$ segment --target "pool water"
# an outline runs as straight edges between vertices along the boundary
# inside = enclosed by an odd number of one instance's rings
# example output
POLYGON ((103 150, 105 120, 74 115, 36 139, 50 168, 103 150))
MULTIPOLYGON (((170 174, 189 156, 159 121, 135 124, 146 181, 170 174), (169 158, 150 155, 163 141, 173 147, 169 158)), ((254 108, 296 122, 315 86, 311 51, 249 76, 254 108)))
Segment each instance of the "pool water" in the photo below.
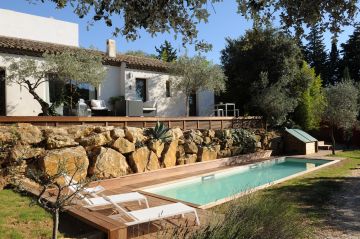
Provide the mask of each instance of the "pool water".
POLYGON ((268 184, 275 181, 318 166, 330 162, 329 160, 315 160, 301 159, 285 157, 247 166, 242 166, 222 172, 200 176, 191 179, 151 188, 145 189, 144 191, 184 201, 200 205, 204 205, 210 203, 215 202, 220 199, 230 197, 239 193, 247 191, 262 185, 268 184))

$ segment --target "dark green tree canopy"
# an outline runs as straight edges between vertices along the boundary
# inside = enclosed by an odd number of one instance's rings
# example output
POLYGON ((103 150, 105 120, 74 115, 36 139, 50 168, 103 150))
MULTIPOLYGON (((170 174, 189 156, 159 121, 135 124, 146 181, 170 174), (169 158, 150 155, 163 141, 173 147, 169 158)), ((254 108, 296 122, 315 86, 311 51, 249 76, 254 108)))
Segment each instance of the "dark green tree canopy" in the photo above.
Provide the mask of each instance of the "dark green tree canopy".
POLYGON ((349 40, 341 45, 342 49, 343 59, 342 64, 344 68, 344 70, 347 66, 349 71, 351 79, 355 80, 356 82, 360 82, 360 26, 357 26, 352 35, 350 35, 349 40))
POLYGON ((174 31, 176 35, 180 33, 184 45, 188 43, 195 44, 195 49, 203 49, 207 50, 211 45, 201 40, 197 40, 198 31, 196 26, 201 22, 207 22, 209 16, 208 5, 223 0, 188 0, 184 1, 152 0, 153 1, 145 0, 77 0, 26 0, 32 2, 36 1, 41 2, 53 2, 61 9, 70 6, 74 8, 74 13, 83 18, 87 16, 96 21, 104 21, 107 26, 113 27, 115 35, 122 34, 127 40, 134 40, 138 38, 140 29, 144 29, 152 35, 159 33, 174 31), (119 21, 118 17, 123 19, 123 25, 118 25, 119 21))
POLYGON ((238 39, 227 39, 227 45, 222 51, 221 59, 225 73, 228 79, 225 93, 221 95, 221 100, 228 102, 235 102, 242 114, 258 114, 257 110, 250 103, 255 95, 259 94, 258 89, 267 88, 281 80, 283 82, 275 87, 286 87, 289 93, 293 97, 298 97, 306 85, 299 80, 298 73, 302 63, 302 55, 300 50, 295 41, 285 34, 271 28, 265 29, 257 29, 245 32, 247 33, 238 39), (260 76, 262 72, 266 74, 266 83, 261 83, 260 76), (254 87, 260 82, 261 88, 254 87))
POLYGON ((163 61, 168 62, 172 62, 176 60, 177 59, 177 55, 176 50, 172 47, 171 43, 166 40, 165 41, 159 48, 155 47, 156 52, 158 53, 157 58, 163 61))
POLYGON ((238 11, 243 15, 249 19, 253 19, 255 25, 268 24, 278 16, 278 17, 283 28, 287 30, 294 30, 295 34, 299 39, 304 33, 304 26, 310 27, 318 23, 321 29, 329 29, 333 33, 334 41, 338 34, 342 31, 342 27, 354 24, 357 15, 359 11, 358 5, 358 0, 340 0, 334 1, 312 0, 296 0, 292 1, 278 0, 237 0, 239 6, 238 11))
POLYGON ((331 84, 333 85, 339 81, 341 77, 340 70, 341 72, 339 51, 335 42, 333 42, 331 48, 328 61, 328 80, 327 84, 331 84))

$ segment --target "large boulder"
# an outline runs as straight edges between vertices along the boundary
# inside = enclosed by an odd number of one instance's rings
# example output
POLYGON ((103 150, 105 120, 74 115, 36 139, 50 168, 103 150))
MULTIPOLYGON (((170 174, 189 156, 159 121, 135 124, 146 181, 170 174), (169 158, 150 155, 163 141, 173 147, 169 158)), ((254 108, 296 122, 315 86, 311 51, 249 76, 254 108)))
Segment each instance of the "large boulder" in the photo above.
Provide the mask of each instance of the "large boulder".
POLYGON ((43 135, 40 129, 37 127, 27 123, 19 123, 15 125, 13 129, 16 133, 18 139, 17 142, 19 144, 36 144, 40 143, 43 139, 43 135))
POLYGON ((165 146, 162 156, 162 161, 163 165, 165 168, 172 167, 176 165, 176 154, 177 150, 178 142, 177 140, 173 140, 165 146))
POLYGON ((97 150, 97 155, 92 158, 90 167, 89 168, 89 175, 100 179, 111 178, 122 176, 131 173, 131 169, 127 163, 126 158, 120 153, 110 148, 99 147, 97 150))
POLYGON ((41 129, 43 133, 44 137, 48 137, 52 135, 58 135, 67 136, 69 135, 67 127, 56 127, 44 126, 46 127, 42 127, 41 129))
POLYGON ((71 136, 67 135, 49 135, 46 139, 46 148, 49 149, 54 149, 68 147, 78 146, 80 144, 74 140, 71 136))
POLYGON ((185 157, 185 150, 183 145, 178 145, 177 148, 176 153, 176 157, 179 158, 185 157))
POLYGON ((83 125, 81 126, 73 126, 67 127, 67 132, 76 140, 83 139, 81 138, 87 137, 93 134, 96 127, 87 125, 83 125))
POLYGON ((143 147, 139 148, 133 152, 132 153, 129 158, 129 163, 133 171, 137 173, 159 169, 160 167, 158 159, 155 153, 151 151, 146 147, 143 147))
POLYGON ((202 132, 203 136, 206 137, 214 138, 215 136, 215 131, 211 129, 204 129, 202 132))
POLYGON ((83 146, 102 146, 111 142, 112 140, 111 136, 109 131, 105 132, 97 134, 84 138, 80 140, 80 144, 83 146))
POLYGON ((191 131, 187 131, 185 135, 187 139, 194 142, 199 145, 203 143, 202 133, 198 130, 189 130, 191 131))
POLYGON ((191 164, 197 162, 197 154, 186 154, 185 157, 185 164, 191 164))
POLYGON ((10 151, 10 160, 15 161, 30 159, 34 158, 38 158, 42 157, 45 153, 45 149, 41 148, 34 148, 28 145, 26 145, 16 144, 10 151))
POLYGON ((114 139, 123 138, 125 137, 125 131, 121 128, 117 127, 119 128, 114 128, 110 133, 112 138, 114 139))
POLYGON ((94 132, 99 133, 107 132, 108 131, 112 131, 114 128, 114 126, 95 126, 94 131, 94 132))
POLYGON ((134 143, 138 142, 142 142, 146 140, 146 137, 144 135, 144 129, 140 128, 132 127, 126 127, 125 130, 125 137, 130 141, 134 143))
POLYGON ((194 142, 190 141, 189 143, 189 141, 185 143, 184 146, 185 153, 190 154, 194 154, 198 153, 198 149, 197 145, 194 142))
POLYGON ((200 161, 206 161, 213 160, 217 158, 217 151, 216 153, 215 149, 206 147, 201 147, 203 148, 200 148, 198 153, 198 157, 200 161))
POLYGON ((170 134, 172 135, 172 139, 175 140, 182 140, 184 138, 183 131, 179 128, 173 128, 169 130, 170 134))
POLYGON ((13 130, 8 126, 0 126, 0 145, 2 146, 6 144, 14 144, 18 138, 17 134, 16 134, 15 130, 13 130))
POLYGON ((149 148, 155 153, 157 157, 161 157, 162 153, 164 149, 164 143, 160 140, 151 140, 149 144, 149 148))
POLYGON ((230 149, 224 149, 217 152, 217 158, 224 158, 229 157, 233 154, 232 153, 230 149))
POLYGON ((74 179, 78 181, 86 178, 89 163, 86 152, 84 148, 80 146, 76 147, 72 147, 68 148, 58 149, 47 151, 46 156, 39 161, 42 169, 49 175, 54 175, 58 173, 66 173, 70 175, 74 175, 74 179))
POLYGON ((112 145, 113 148, 119 151, 119 152, 124 154, 133 152, 134 150, 135 152, 135 144, 124 138, 118 138, 112 145))

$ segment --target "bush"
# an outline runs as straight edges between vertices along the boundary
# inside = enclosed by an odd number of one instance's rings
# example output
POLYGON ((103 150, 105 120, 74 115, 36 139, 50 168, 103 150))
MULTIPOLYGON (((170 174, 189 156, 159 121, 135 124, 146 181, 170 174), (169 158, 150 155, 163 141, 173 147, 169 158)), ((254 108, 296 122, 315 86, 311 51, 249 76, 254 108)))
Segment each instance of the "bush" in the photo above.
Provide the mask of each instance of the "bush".
POLYGON ((231 133, 234 144, 243 148, 243 152, 241 153, 250 153, 255 152, 256 144, 255 134, 245 129, 240 129, 242 128, 238 129, 232 129, 231 133))

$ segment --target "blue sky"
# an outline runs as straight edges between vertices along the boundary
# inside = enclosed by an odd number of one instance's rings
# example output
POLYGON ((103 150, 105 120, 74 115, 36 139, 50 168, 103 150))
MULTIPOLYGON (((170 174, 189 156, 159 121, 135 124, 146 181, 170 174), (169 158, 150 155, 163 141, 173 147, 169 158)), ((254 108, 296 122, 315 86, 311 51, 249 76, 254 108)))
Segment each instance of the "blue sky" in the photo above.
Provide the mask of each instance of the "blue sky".
MULTIPOLYGON (((199 34, 199 39, 205 39, 213 45, 212 51, 205 54, 207 58, 215 63, 220 63, 220 51, 225 47, 225 37, 236 38, 242 35, 248 29, 252 26, 251 22, 245 20, 241 15, 237 13, 237 5, 235 0, 228 0, 214 5, 215 12, 210 5, 208 9, 211 15, 207 24, 203 23, 198 26, 199 34)), ((101 50, 105 50, 105 43, 107 38, 114 38, 112 35, 112 29, 108 27, 102 22, 97 22, 87 30, 88 23, 88 19, 79 19, 72 11, 70 7, 60 10, 55 8, 55 4, 49 2, 42 4, 41 3, 34 5, 25 0, 0 0, 0 8, 8 9, 31 14, 47 17, 52 17, 56 19, 78 23, 79 24, 80 44, 83 48, 93 46, 101 50)), ((190 55, 196 54, 192 45, 185 49, 181 46, 180 36, 176 41, 171 34, 160 34, 156 37, 152 37, 144 31, 141 31, 141 38, 133 42, 124 40, 122 36, 115 38, 117 45, 117 50, 121 52, 125 52, 129 50, 141 50, 150 53, 155 53, 155 46, 159 46, 166 40, 170 41, 174 47, 182 53, 186 52, 190 55)), ((348 37, 352 32, 352 28, 348 27, 339 37, 339 43, 346 41, 348 37)), ((324 34, 326 47, 330 49, 330 33, 324 34)))

